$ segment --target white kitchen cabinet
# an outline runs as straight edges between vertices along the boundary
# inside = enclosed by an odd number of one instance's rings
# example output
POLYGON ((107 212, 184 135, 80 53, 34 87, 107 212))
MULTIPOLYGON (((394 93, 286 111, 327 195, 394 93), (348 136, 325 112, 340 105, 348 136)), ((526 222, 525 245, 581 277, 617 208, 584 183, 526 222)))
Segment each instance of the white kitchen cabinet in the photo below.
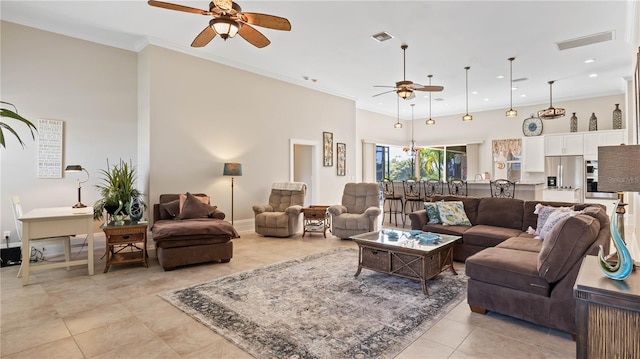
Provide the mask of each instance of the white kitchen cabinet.
POLYGON ((543 201, 565 202, 574 203, 582 203, 582 193, 580 188, 571 190, 567 189, 543 189, 543 201))
POLYGON ((545 172, 545 141, 543 136, 536 136, 534 137, 522 137, 523 155, 523 167, 525 172, 545 172))
POLYGON ((583 139, 583 134, 578 134, 547 135, 545 135, 545 155, 549 156, 582 155, 584 150, 583 139))
POLYGON ((618 145, 625 142, 625 130, 610 130, 606 131, 595 131, 583 134, 584 139, 583 142, 584 151, 584 155, 590 155, 597 156, 599 146, 611 146, 618 145))

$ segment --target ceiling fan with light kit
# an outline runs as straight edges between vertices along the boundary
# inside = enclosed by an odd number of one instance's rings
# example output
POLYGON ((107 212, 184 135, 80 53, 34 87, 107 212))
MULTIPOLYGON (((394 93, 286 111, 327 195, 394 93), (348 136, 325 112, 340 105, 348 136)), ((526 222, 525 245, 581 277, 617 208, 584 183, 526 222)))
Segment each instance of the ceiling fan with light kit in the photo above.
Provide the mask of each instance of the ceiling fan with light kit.
POLYGON ((212 0, 209 5, 209 10, 204 10, 176 4, 151 0, 147 3, 152 6, 172 10, 211 16, 214 18, 209 21, 209 25, 197 35, 191 44, 192 47, 204 47, 218 35, 225 40, 232 38, 237 34, 253 45, 258 48, 262 48, 270 44, 270 40, 252 26, 258 26, 276 30, 291 31, 291 23, 285 18, 266 14, 243 12, 240 6, 236 3, 230 0, 212 0))
POLYGON ((426 86, 418 84, 406 79, 406 50, 409 46, 406 44, 402 44, 401 48, 403 51, 403 80, 396 82, 395 86, 376 85, 373 87, 378 87, 393 88, 393 90, 389 90, 375 95, 373 97, 381 95, 392 92, 396 92, 400 98, 407 99, 411 99, 415 97, 413 92, 415 91, 438 92, 443 91, 444 87, 440 86, 432 85, 426 86))

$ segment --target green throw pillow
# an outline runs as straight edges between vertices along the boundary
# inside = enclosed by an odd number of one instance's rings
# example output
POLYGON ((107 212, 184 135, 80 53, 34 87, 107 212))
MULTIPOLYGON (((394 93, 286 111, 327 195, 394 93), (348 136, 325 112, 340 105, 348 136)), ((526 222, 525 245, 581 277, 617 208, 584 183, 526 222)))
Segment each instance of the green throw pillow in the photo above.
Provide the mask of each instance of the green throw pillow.
POLYGON ((436 203, 432 202, 424 202, 424 204, 428 219, 428 224, 438 224, 443 222, 440 218, 440 217, 436 203))
POLYGON ((452 201, 446 202, 440 201, 442 202, 437 202, 437 206, 440 217, 443 225, 466 225, 470 227, 471 223, 466 214, 463 203, 460 201, 452 201))

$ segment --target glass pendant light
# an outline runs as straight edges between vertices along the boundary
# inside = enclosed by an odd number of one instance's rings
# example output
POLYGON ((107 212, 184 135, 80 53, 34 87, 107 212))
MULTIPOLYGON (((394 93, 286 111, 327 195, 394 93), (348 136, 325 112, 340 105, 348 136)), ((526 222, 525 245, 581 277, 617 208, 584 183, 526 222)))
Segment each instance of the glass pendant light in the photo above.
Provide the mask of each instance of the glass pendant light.
MULTIPOLYGON (((431 118, 432 100, 432 93, 430 93, 429 96, 429 118, 430 119, 426 120, 426 125, 434 125, 436 121, 431 118)), ((429 86, 431 86, 431 79, 433 75, 429 74, 428 76, 429 80, 429 86)))
POLYGON ((517 111, 512 108, 512 98, 513 86, 512 81, 513 83, 512 74, 512 64, 515 59, 516 58, 512 57, 508 59, 510 62, 510 80, 509 84, 510 102, 510 109, 506 111, 506 117, 511 118, 517 117, 517 111))
POLYGON ((397 101, 397 121, 394 125, 394 128, 402 128, 403 126, 401 122, 400 124, 399 111, 399 97, 396 97, 397 101))
POLYGON ((468 66, 465 67, 466 73, 465 72, 466 84, 466 113, 462 118, 463 122, 468 122, 472 121, 472 114, 471 116, 468 112, 468 70, 471 68, 468 66))

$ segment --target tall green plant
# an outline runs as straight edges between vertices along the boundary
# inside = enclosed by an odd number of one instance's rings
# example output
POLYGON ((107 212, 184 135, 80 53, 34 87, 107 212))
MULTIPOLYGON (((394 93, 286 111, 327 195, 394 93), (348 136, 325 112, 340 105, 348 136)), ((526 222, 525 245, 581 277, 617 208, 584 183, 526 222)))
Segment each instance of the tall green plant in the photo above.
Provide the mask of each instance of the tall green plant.
POLYGON ((142 201, 142 194, 138 189, 134 188, 134 184, 137 178, 135 168, 124 161, 120 160, 118 164, 109 167, 109 163, 107 159, 107 170, 99 170, 103 177, 101 183, 95 186, 99 191, 102 198, 98 199, 94 205, 94 220, 101 220, 105 210, 109 213, 113 213, 118 207, 122 205, 126 214, 128 202, 133 198, 140 198, 142 201))
MULTIPOLYGON (((0 117, 12 118, 17 121, 24 123, 29 129, 31 133, 32 139, 35 140, 35 136, 34 131, 37 132, 37 129, 33 123, 18 114, 17 108, 12 104, 4 101, 0 101, 1 108, 0 109, 0 117), (13 108, 13 110, 10 109, 9 106, 13 108)), ((0 120, 0 145, 4 148, 6 148, 4 134, 3 129, 7 130, 14 135, 22 146, 24 149, 25 144, 14 129, 6 123, 0 120)))

